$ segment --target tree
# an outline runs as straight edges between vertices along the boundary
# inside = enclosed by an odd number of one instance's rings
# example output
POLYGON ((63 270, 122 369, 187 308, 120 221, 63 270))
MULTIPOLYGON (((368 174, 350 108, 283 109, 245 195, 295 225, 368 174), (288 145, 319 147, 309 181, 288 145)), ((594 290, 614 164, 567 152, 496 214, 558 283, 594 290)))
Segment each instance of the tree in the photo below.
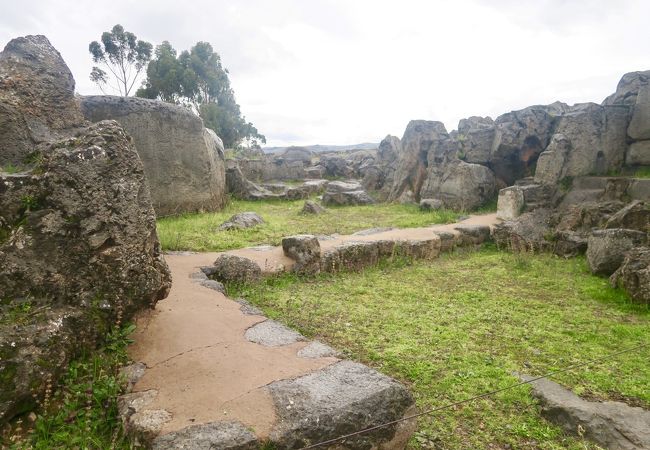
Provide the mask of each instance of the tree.
POLYGON ((226 148, 233 148, 244 143, 248 145, 257 145, 258 141, 266 143, 265 137, 250 123, 242 117, 240 107, 236 102, 234 92, 230 85, 228 72, 222 65, 220 57, 208 42, 199 42, 188 51, 183 51, 179 56, 169 43, 166 41, 156 48, 155 55, 147 67, 147 78, 143 83, 143 87, 136 92, 137 96, 148 98, 157 98, 164 101, 188 106, 203 119, 205 126, 214 130, 222 139, 226 148))
POLYGON ((121 25, 117 24, 108 32, 104 32, 101 37, 101 43, 95 40, 88 45, 94 63, 102 64, 113 76, 116 84, 110 84, 108 72, 97 66, 93 67, 90 76, 91 81, 95 82, 105 94, 104 87, 109 87, 123 96, 128 96, 140 74, 151 59, 153 45, 145 41, 138 40, 134 33, 125 31, 121 25))

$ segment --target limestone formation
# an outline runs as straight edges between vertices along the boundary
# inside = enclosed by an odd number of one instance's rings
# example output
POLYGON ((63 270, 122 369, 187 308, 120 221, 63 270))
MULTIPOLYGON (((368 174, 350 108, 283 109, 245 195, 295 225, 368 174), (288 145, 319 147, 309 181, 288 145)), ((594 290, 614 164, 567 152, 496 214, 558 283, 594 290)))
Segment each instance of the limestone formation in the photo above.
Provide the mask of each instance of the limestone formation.
MULTIPOLYGON (((281 448, 301 448, 313 443, 396 420, 404 416, 413 402, 411 395, 403 386, 392 379, 360 364, 348 361, 341 361, 316 372, 291 380, 285 380, 272 383, 268 388, 279 416, 278 422, 271 433, 271 440, 281 448)), ((380 428, 373 432, 362 434, 346 440, 342 448, 378 448, 380 443, 387 443, 394 438, 398 428, 394 425, 380 428)))
POLYGON ((493 120, 489 117, 481 117, 473 116, 466 119, 461 119, 458 125, 458 146, 459 158, 469 163, 473 163, 487 165, 491 159, 491 154, 495 133, 495 125, 493 120))
POLYGON ((650 139, 650 84, 644 84, 639 87, 638 93, 632 110, 632 114, 627 133, 632 140, 646 140, 650 139))
POLYGON ((242 229, 251 228, 261 224, 265 223, 263 219, 255 212, 241 212, 243 213, 238 213, 229 218, 229 219, 218 227, 219 230, 227 230, 242 229))
POLYGON ((318 239, 312 235, 296 235, 294 236, 286 237, 282 239, 282 246, 284 254, 295 261, 293 271, 302 274, 317 274, 320 270, 320 261, 321 251, 318 239))
POLYGON ((602 104, 607 106, 610 105, 622 105, 631 106, 635 105, 639 91, 644 86, 650 82, 650 71, 638 71, 624 74, 617 86, 616 92, 605 99, 602 104))
POLYGON ((539 156, 535 178, 547 184, 556 184, 565 177, 573 177, 594 174, 603 174, 620 170, 623 164, 627 147, 626 126, 628 119, 628 108, 623 106, 603 106, 592 103, 574 105, 560 117, 555 131, 556 135, 546 151, 539 156))
POLYGON ((406 190, 410 190, 419 194, 427 176, 427 167, 429 163, 429 153, 443 153, 448 149, 445 145, 450 138, 442 122, 415 120, 409 123, 401 140, 401 148, 400 157, 397 162, 390 189, 387 196, 387 200, 394 201, 406 190))
MULTIPOLYGON (((532 382, 533 394, 541 403, 542 415, 551 422, 557 424, 568 433, 583 436, 605 448, 613 450, 633 450, 650 448, 650 411, 637 407, 631 407, 623 403, 610 401, 602 402, 591 402, 583 399, 556 383, 547 379, 540 379, 532 382)), ((525 376, 523 380, 531 380, 534 378, 525 376)))
POLYGON ((301 214, 306 215, 318 215, 323 213, 326 209, 317 203, 313 201, 309 200, 305 201, 305 202, 301 211, 301 214))
POLYGON ((623 262, 626 252, 636 246, 646 243, 646 234, 639 231, 616 228, 614 229, 595 230, 589 238, 587 252, 587 259, 591 272, 595 274, 609 276, 615 272, 623 262))
POLYGON ((143 162, 155 209, 158 216, 187 212, 219 210, 225 204, 225 168, 223 144, 213 131, 204 128, 201 119, 186 108, 160 101, 131 97, 101 96, 87 96, 81 98, 81 107, 86 118, 92 121, 111 119, 117 120, 134 139, 135 146, 143 162))
POLYGON ((378 192, 380 200, 386 200, 393 182, 396 164, 401 154, 401 143, 399 138, 389 135, 380 142, 377 152, 377 156, 373 164, 367 168, 363 180, 363 185, 365 189, 378 192))
POLYGON ((0 422, 34 408, 37 400, 41 399, 49 382, 54 386, 72 358, 95 347, 114 324, 130 319, 136 311, 153 305, 168 294, 171 282, 169 271, 161 254, 155 226, 155 218, 142 164, 128 136, 116 122, 106 121, 88 127, 73 96, 74 81, 60 55, 42 35, 12 40, 0 55, 0 135, 2 161, 22 166, 21 172, 13 175, 0 172, 0 290, 3 300, 2 313, 30 310, 19 323, 0 324, 0 422))
POLYGON ((519 216, 523 211, 525 203, 523 190, 517 186, 513 186, 500 190, 499 192, 497 208, 497 218, 504 220, 512 220, 519 216))
POLYGON ((262 275, 260 267, 252 261, 243 257, 227 254, 220 254, 209 271, 202 268, 209 278, 226 283, 230 282, 241 283, 246 283, 258 281, 262 275))
POLYGON ((0 55, 0 166, 24 167, 41 145, 69 136, 73 129, 85 126, 85 121, 77 105, 74 95, 75 82, 71 73, 58 51, 53 47, 45 36, 38 35, 17 38, 10 41, 0 55))
POLYGON ((618 286, 624 289, 634 301, 643 304, 650 305, 650 248, 646 247, 636 247, 627 252, 623 261, 619 268, 611 277, 610 281, 614 286, 618 286))

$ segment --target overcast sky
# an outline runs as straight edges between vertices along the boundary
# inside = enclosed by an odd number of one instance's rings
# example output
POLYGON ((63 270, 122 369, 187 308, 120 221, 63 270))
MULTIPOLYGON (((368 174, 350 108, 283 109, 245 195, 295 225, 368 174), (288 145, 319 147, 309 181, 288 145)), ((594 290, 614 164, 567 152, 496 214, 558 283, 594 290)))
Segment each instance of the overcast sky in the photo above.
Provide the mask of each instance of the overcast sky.
POLYGON ((409 119, 441 120, 449 130, 456 128, 459 119, 473 115, 495 117, 510 110, 560 100, 568 103, 600 101, 613 91, 624 72, 650 69, 650 0, 387 0, 288 0, 122 1, 98 2, 63 0, 2 0, 0 20, 0 47, 12 38, 28 34, 45 34, 62 54, 75 76, 79 94, 100 93, 87 78, 92 65, 87 44, 117 23, 155 45, 166 39, 180 52, 200 40, 210 42, 221 55, 244 115, 266 136, 270 145, 305 144, 343 144, 377 142, 387 134, 401 136, 409 119))

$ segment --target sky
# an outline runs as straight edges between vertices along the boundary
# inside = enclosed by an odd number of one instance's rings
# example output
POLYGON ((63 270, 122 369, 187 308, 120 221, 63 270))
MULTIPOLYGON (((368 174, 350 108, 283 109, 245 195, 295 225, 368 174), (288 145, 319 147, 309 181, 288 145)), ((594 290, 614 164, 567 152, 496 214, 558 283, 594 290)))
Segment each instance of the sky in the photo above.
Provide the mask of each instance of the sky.
POLYGON ((411 119, 440 120, 451 132, 461 118, 478 115, 496 117, 501 114, 535 104, 546 104, 558 100, 571 104, 590 101, 599 102, 615 90, 618 81, 625 72, 650 69, 650 0, 234 0, 136 1, 114 0, 107 2, 60 0, 0 0, 0 48, 12 38, 29 34, 45 34, 62 55, 72 71, 80 94, 101 93, 88 78, 93 64, 87 46, 118 22, 138 37, 156 45, 167 39, 179 52, 200 41, 208 41, 219 52, 244 115, 267 137, 267 145, 349 144, 379 141, 388 134, 400 137, 411 119))

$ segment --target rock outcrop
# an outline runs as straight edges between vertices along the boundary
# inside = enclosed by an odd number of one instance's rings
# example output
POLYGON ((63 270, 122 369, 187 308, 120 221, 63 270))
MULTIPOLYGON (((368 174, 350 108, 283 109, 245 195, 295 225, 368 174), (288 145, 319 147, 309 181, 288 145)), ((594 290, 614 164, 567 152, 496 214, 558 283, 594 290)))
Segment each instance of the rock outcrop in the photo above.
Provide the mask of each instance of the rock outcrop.
POLYGON ((39 146, 69 135, 71 129, 82 127, 85 123, 74 96, 75 82, 71 73, 58 51, 53 47, 45 36, 36 35, 17 38, 9 42, 0 54, 0 166, 22 167, 27 163, 39 146))
POLYGON ((171 282, 169 270, 161 254, 155 226, 155 216, 142 164, 130 138, 116 121, 103 121, 88 127, 73 96, 74 82, 62 58, 43 36, 29 36, 11 41, 0 55, 0 84, 8 88, 0 90, 0 109, 6 114, 1 126, 3 143, 9 147, 12 161, 25 166, 16 174, 0 173, 0 290, 2 315, 11 319, 0 323, 0 422, 31 409, 45 393, 48 383, 55 384, 72 358, 95 347, 114 325, 130 319, 136 311, 152 306, 167 295, 171 282), (3 97, 7 92, 12 96, 9 102, 3 97))
POLYGON ((627 252, 623 261, 620 266, 610 279, 612 285, 623 288, 634 301, 643 304, 650 305, 650 248, 646 247, 637 247, 627 252))
POLYGON ((205 128, 200 118, 186 108, 160 101, 130 97, 102 96, 87 96, 81 98, 81 107, 86 119, 93 121, 112 119, 117 120, 134 139, 135 146, 143 162, 157 216, 163 216, 185 212, 212 211, 220 209, 225 204, 225 166, 223 144, 213 131, 205 128))

